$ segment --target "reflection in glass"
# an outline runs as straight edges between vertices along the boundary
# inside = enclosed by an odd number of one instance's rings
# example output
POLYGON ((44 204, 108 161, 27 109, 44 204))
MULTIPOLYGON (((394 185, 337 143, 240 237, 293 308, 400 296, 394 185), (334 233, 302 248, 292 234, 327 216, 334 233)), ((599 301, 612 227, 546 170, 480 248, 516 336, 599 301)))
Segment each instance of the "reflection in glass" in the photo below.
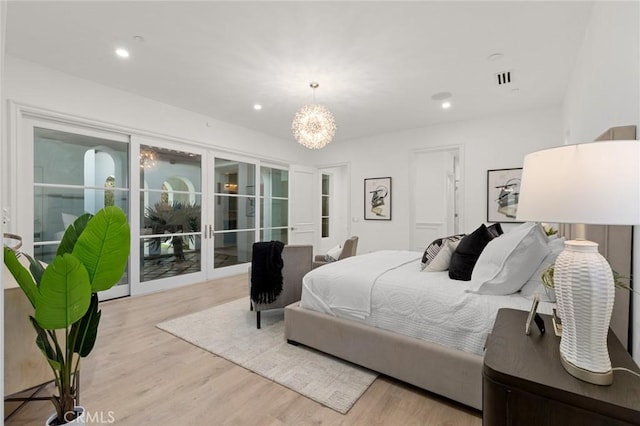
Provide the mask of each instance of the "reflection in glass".
POLYGON ((140 248, 140 252, 144 254, 140 269, 140 281, 143 282, 157 279, 198 272, 201 272, 201 239, 200 235, 168 235, 168 236, 147 238, 141 238, 140 248))
POLYGON ((276 240, 284 242, 286 245, 288 238, 288 171, 274 168, 265 167, 261 169, 261 183, 260 229, 261 227, 260 237, 261 241, 267 241, 276 240))
POLYGON ((288 171, 266 167, 261 167, 261 195, 267 197, 271 197, 288 198, 288 171))
POLYGON ((280 241, 287 245, 288 241, 288 232, 287 228, 281 228, 277 229, 265 229, 261 231, 260 236, 260 241, 280 241))
POLYGON ((326 174, 323 174, 322 177, 322 195, 329 195, 329 190, 330 176, 326 174))
POLYGON ((322 237, 325 238, 329 236, 329 218, 323 218, 321 219, 322 225, 322 237))
POLYGON ((262 200, 261 207, 261 228, 278 227, 284 227, 288 226, 288 200, 284 199, 272 199, 266 198, 262 200))
POLYGON ((114 189, 110 190, 75 188, 62 188, 35 186, 34 191, 34 242, 47 241, 60 241, 65 230, 79 216, 87 212, 94 214, 106 205, 109 201, 120 208, 128 215, 129 191, 114 189))
POLYGON ((139 158, 141 187, 141 214, 139 222, 141 230, 140 251, 141 256, 140 279, 143 282, 201 271, 201 224, 202 216, 201 205, 202 201, 201 184, 201 155, 149 145, 141 145, 139 158))
POLYGON ((219 195, 215 197, 215 205, 216 231, 242 229, 251 229, 255 228, 255 197, 242 197, 219 195))
POLYGON ((252 229, 251 231, 243 231, 219 233, 214 233, 214 267, 217 268, 251 262, 252 250, 252 246, 255 239, 255 233, 252 229))
POLYGON ((103 187, 108 177, 113 177, 114 188, 128 188, 128 143, 115 141, 43 128, 34 128, 34 183, 42 183, 64 185, 74 185, 96 187, 103 187))
POLYGON ((221 158, 215 158, 215 193, 220 194, 255 195, 255 170, 256 166, 253 164, 223 159, 221 158))

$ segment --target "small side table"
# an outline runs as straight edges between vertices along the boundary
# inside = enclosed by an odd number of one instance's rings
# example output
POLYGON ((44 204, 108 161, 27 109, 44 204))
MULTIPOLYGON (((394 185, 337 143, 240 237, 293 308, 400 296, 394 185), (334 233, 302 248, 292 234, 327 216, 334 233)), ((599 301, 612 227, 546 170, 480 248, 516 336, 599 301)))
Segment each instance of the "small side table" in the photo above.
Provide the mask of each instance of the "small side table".
MULTIPOLYGON (((640 377, 623 371, 614 371, 614 383, 609 386, 599 386, 580 381, 567 373, 560 363, 559 348, 560 337, 555 336, 550 315, 542 315, 547 333, 541 334, 535 325, 530 336, 525 335, 524 330, 528 312, 502 308, 498 313, 492 333, 488 339, 483 371, 483 424, 489 426, 515 425, 519 426, 534 425, 578 425, 582 426, 593 425, 611 426, 626 425, 640 425, 640 377)), ((608 340, 610 357, 613 367, 624 367, 640 373, 640 370, 614 334, 610 330, 608 340)))

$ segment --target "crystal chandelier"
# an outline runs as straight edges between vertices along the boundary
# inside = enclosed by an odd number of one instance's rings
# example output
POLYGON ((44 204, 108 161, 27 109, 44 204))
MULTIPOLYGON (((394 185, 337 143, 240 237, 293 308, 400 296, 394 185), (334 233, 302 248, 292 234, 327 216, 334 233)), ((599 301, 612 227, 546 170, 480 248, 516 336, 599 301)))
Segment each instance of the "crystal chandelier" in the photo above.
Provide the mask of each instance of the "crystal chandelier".
POLYGON ((157 158, 156 154, 153 150, 147 149, 142 149, 139 154, 140 166, 141 169, 149 169, 155 167, 157 163, 157 158))
POLYGON ((336 130, 336 126, 333 114, 324 106, 315 103, 315 89, 319 87, 318 82, 311 82, 310 86, 313 90, 313 103, 302 107, 295 115, 292 124, 292 132, 297 142, 310 149, 320 149, 332 141, 336 130))

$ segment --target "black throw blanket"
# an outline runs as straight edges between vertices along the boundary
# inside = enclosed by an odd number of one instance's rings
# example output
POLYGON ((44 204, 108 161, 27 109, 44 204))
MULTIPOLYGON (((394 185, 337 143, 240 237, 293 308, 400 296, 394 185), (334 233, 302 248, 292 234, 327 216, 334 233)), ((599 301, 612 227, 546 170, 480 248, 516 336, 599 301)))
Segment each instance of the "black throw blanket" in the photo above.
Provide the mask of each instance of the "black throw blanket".
POLYGON ((251 298, 255 303, 262 304, 268 304, 275 301, 282 291, 283 287, 283 278, 282 273, 283 263, 281 255, 284 247, 284 243, 277 241, 269 242, 257 242, 253 244, 251 280, 251 298))

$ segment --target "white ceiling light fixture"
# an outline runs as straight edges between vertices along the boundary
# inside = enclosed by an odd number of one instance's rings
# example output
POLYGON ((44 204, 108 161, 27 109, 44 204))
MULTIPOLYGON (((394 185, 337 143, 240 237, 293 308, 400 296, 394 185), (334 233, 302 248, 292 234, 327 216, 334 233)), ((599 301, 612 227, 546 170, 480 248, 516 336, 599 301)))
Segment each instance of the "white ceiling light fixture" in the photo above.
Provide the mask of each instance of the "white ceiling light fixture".
POLYGON ((316 81, 309 84, 313 91, 313 103, 306 105, 296 112, 292 124, 292 132, 297 142, 310 149, 320 149, 330 143, 335 135, 336 127, 334 116, 325 106, 315 103, 315 90, 320 86, 316 81))
POLYGON ((447 101, 443 101, 441 105, 442 109, 448 109, 452 106, 451 102, 447 101))
POLYGON ((261 104, 254 104, 253 108, 257 111, 262 110, 262 108, 263 108, 261 104))
POLYGON ((115 51, 116 55, 121 58, 128 58, 130 55, 129 51, 127 49, 123 48, 117 48, 115 51))

